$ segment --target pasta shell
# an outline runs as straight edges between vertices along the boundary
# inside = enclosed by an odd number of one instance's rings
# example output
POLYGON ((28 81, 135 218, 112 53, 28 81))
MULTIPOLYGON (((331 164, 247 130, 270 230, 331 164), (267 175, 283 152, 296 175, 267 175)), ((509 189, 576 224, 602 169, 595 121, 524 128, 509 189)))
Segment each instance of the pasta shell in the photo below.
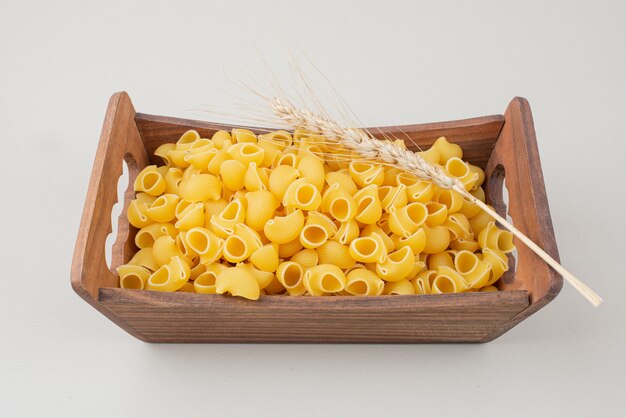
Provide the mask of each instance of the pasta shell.
POLYGON ((305 293, 306 290, 303 283, 304 271, 301 265, 292 261, 286 261, 279 265, 276 271, 276 277, 291 296, 299 296, 305 293))
POLYGON ((358 268, 350 271, 346 276, 346 282, 345 291, 351 295, 360 296, 376 296, 382 294, 384 286, 384 281, 373 272, 364 268, 358 268))
POLYGON ((304 216, 299 209, 283 217, 276 217, 266 222, 264 229, 265 236, 272 242, 280 244, 285 244, 298 238, 304 225, 304 216))
POLYGON ((260 296, 260 288, 258 282, 252 274, 246 269, 242 267, 231 267, 220 272, 217 276, 215 288, 217 294, 229 293, 234 296, 238 296, 252 300, 258 300, 260 296))
POLYGON ((221 196, 222 187, 218 178, 210 174, 199 174, 182 180, 179 185, 179 191, 181 198, 191 202, 199 202, 209 200, 218 200, 221 196))

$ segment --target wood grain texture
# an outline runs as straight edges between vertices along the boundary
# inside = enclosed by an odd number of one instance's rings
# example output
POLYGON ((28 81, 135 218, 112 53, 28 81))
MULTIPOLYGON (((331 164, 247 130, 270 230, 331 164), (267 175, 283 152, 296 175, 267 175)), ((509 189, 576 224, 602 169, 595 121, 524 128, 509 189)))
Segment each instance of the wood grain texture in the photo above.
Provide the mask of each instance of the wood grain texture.
POLYGON ((100 301, 132 327, 145 341, 154 342, 287 343, 416 343, 439 342, 479 342, 528 306, 528 294, 524 291, 438 295, 361 297, 309 297, 265 296, 256 301, 219 295, 208 295, 188 293, 164 293, 110 288, 100 290, 100 301))
MULTIPOLYGON (((120 326, 136 336, 134 330, 98 302, 98 290, 103 287, 118 286, 118 276, 110 271, 105 261, 105 241, 111 230, 111 211, 117 200, 117 183, 122 171, 122 160, 126 160, 131 172, 131 186, 133 175, 142 167, 148 165, 148 157, 134 122, 135 111, 128 95, 124 91, 113 95, 109 102, 94 163, 72 262, 71 273, 71 284, 76 293, 120 326)), ((120 217, 118 235, 115 242, 112 262, 114 266, 122 263, 124 257, 129 255, 129 242, 132 238, 125 216, 120 217)), ((130 199, 127 190, 123 215, 130 199)))
MULTIPOLYGON (((411 149, 415 150, 419 147, 429 147, 439 136, 445 136, 451 141, 460 144, 464 151, 464 158, 474 164, 484 168, 490 156, 504 122, 504 117, 500 115, 489 116, 455 121, 374 128, 367 128, 372 135, 378 138, 388 135, 403 139, 411 149)), ((234 126, 201 121, 182 119, 137 113, 135 120, 145 144, 147 152, 151 157, 158 146, 170 142, 176 142, 187 129, 195 129, 204 137, 210 138, 219 129, 230 131, 234 126)), ((257 128, 249 128, 257 133, 266 132, 268 128, 261 130, 257 128)), ((152 162, 162 164, 158 157, 153 157, 152 162)))
MULTIPOLYGON (((487 191, 488 198, 498 202, 504 176, 509 197, 508 211, 516 227, 558 261, 559 257, 548 204, 530 106, 525 98, 516 97, 510 103, 505 113, 505 122, 486 169, 486 175, 489 180, 487 191)), ((502 290, 526 289, 529 293, 531 305, 485 340, 489 340, 497 337, 553 300, 562 288, 562 277, 522 243, 515 239, 518 253, 517 268, 514 276, 510 275, 499 283, 502 290)), ((506 208, 499 204, 494 207, 501 216, 505 214, 506 208)))
MULTIPOLYGON (((238 298, 184 293, 162 293, 119 289, 117 276, 107 268, 104 257, 105 240, 111 229, 110 212, 116 200, 116 188, 123 158, 129 163, 131 184, 139 170, 150 163, 149 157, 160 143, 175 142, 187 129, 197 129, 204 137, 231 126, 135 113, 127 93, 116 93, 110 101, 95 161, 72 264, 72 286, 78 294, 129 333, 145 341, 156 342, 352 342, 366 343, 465 342, 487 342, 500 335, 553 299, 561 288, 561 278, 526 249, 520 246, 517 274, 508 273, 501 286, 504 292, 431 295, 327 298, 262 296, 259 301, 249 301, 238 298)), ((459 121, 370 129, 378 134, 409 135, 419 146, 428 146, 438 137, 443 135, 462 145, 472 163, 486 167, 488 197, 502 215, 507 209, 501 202, 501 186, 505 175, 509 192, 510 212, 516 225, 557 259, 558 255, 552 229, 530 110, 525 99, 515 98, 503 116, 490 116, 459 121)), ((118 235, 113 250, 113 266, 127 261, 134 250, 134 228, 121 216, 118 235)), ((134 194, 130 187, 125 194, 125 209, 134 194)))

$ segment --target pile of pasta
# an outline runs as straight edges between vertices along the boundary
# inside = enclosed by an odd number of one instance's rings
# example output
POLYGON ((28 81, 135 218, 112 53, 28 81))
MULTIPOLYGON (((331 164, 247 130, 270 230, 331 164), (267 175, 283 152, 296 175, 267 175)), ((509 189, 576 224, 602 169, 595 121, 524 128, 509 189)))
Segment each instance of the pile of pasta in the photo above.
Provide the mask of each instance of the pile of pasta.
MULTIPOLYGON (((138 229, 135 240, 138 251, 129 262, 117 268, 122 288, 232 295, 254 300, 262 295, 357 296, 433 294, 498 290, 493 284, 508 270, 507 254, 514 249, 512 233, 498 228, 493 219, 456 192, 442 189, 407 172, 363 159, 330 143, 314 133, 278 131, 256 135, 247 129, 216 132, 211 139, 203 138, 194 129, 184 133, 176 143, 161 145, 154 153, 166 162, 163 166, 150 165, 141 171, 134 184, 136 198, 128 205, 128 222, 138 229)), ((484 170, 464 161, 461 147, 441 137, 421 155, 461 181, 472 195, 484 202, 484 170)))

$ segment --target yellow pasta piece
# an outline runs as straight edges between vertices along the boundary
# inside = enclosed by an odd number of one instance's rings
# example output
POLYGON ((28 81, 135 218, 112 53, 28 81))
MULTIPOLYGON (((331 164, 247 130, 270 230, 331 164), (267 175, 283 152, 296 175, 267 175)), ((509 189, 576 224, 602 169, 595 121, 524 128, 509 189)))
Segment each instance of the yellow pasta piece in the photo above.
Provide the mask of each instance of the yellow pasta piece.
POLYGON ((444 165, 452 158, 456 158, 461 159, 463 155, 462 149, 459 145, 448 142, 445 137, 439 137, 433 145, 433 148, 436 148, 439 153, 440 157, 438 163, 444 165))
POLYGON ((374 224, 379 220, 382 214, 382 207, 377 190, 377 186, 373 184, 365 187, 360 190, 353 196, 356 203, 356 210, 355 219, 362 224, 374 224))
POLYGON ((351 196, 353 196, 358 190, 357 186, 353 179, 351 178, 350 173, 344 170, 338 171, 330 171, 325 174, 325 180, 328 185, 331 186, 334 184, 338 184, 338 188, 351 196))
POLYGON ((423 158, 432 163, 438 164, 441 160, 441 156, 437 148, 433 146, 428 149, 429 150, 417 152, 417 154, 421 156, 423 158))
POLYGON ((421 259, 420 255, 414 255, 414 260, 412 269, 407 278, 412 279, 416 277, 419 273, 426 269, 426 263, 421 259))
POLYGON ((471 238, 463 239, 462 238, 455 240, 450 241, 450 248, 454 250, 460 251, 464 250, 472 252, 477 252, 480 248, 479 244, 471 238))
POLYGON ((180 198, 175 194, 165 194, 158 197, 146 211, 146 214, 153 220, 157 222, 169 222, 175 218, 175 210, 180 198))
POLYGON ((217 264, 211 264, 205 267, 206 271, 199 275, 194 281, 194 289, 196 293, 209 294, 216 294, 216 287, 217 275, 229 267, 224 265, 216 263, 217 264))
POLYGON ((169 263, 172 258, 176 256, 182 258, 183 255, 181 250, 177 245, 175 239, 168 235, 164 235, 156 239, 153 246, 153 254, 156 264, 160 267, 164 265, 169 263))
POLYGON ((466 190, 470 190, 474 187, 477 182, 479 178, 478 173, 472 171, 469 164, 457 157, 450 157, 445 164, 445 170, 448 175, 458 178, 459 180, 464 186, 466 190))
POLYGON ((430 270, 437 270, 441 266, 446 266, 450 268, 455 268, 455 261, 449 252, 442 252, 440 253, 432 254, 428 255, 427 260, 427 268, 430 270))
POLYGON ((285 165, 281 165, 273 169, 269 177, 269 189, 280 202, 283 198, 288 187, 298 178, 299 174, 298 170, 291 166, 285 165))
POLYGON ((391 208, 399 208, 407 205, 408 201, 406 191, 406 186, 402 184, 398 186, 382 186, 378 188, 378 192, 382 207, 386 212, 390 212, 391 208))
POLYGON ((218 216, 213 215, 210 221, 211 230, 219 236, 219 237, 224 238, 233 233, 236 225, 245 221, 246 211, 246 207, 242 199, 235 199, 230 202, 226 206, 218 216))
POLYGON ((457 192, 452 190, 444 189, 437 189, 433 197, 435 201, 444 205, 447 207, 449 215, 459 211, 462 208, 464 200, 462 196, 457 192))
POLYGON ((262 139, 263 135, 259 135, 259 141, 257 145, 260 148, 264 150, 264 158, 260 165, 262 167, 272 167, 280 156, 281 152, 281 148, 276 144, 272 142, 268 141, 262 139))
POLYGON ((127 218, 130 224, 137 228, 141 228, 145 227, 154 222, 154 220, 147 216, 147 208, 145 204, 141 204, 137 199, 131 201, 127 210, 127 218))
POLYGON ((298 237, 294 238, 296 239, 284 244, 280 244, 278 249, 279 257, 283 259, 287 259, 291 257, 301 250, 304 249, 298 237))
POLYGON ((352 219, 344 223, 341 223, 335 235, 331 239, 335 240, 341 244, 345 245, 349 245, 354 239, 358 238, 360 231, 358 224, 355 220, 352 219))
POLYGON ((392 207, 389 217, 388 225, 391 231, 395 234, 407 237, 415 232, 426 222, 428 215, 428 211, 426 207, 423 203, 413 202, 405 206, 398 209, 392 207))
POLYGON ((345 291, 349 294, 357 296, 377 296, 382 294, 385 282, 373 272, 364 268, 357 268, 350 271, 346 274, 346 280, 345 291))
POLYGON ((183 178, 183 172, 179 169, 174 167, 170 167, 165 174, 164 179, 166 184, 165 193, 175 194, 179 194, 179 185, 183 178))
POLYGON ((231 136, 234 143, 256 143, 257 139, 256 135, 251 131, 247 129, 237 128, 233 128, 231 132, 232 132, 231 136))
POLYGON ((310 269, 305 272, 303 282, 306 289, 312 296, 321 296, 325 294, 340 292, 345 289, 346 282, 346 278, 343 272, 338 266, 331 264, 321 264, 310 269))
POLYGON ((201 138, 192 144, 186 154, 183 158, 186 163, 188 163, 196 169, 206 170, 211 159, 216 155, 216 151, 214 145, 210 140, 201 138))
POLYGON ((462 292, 467 289, 467 285, 460 273, 450 267, 440 266, 437 271, 437 274, 431 284, 431 290, 433 294, 450 293, 457 293, 462 292))
POLYGON ((166 185, 163 176, 158 171, 156 165, 150 165, 143 169, 138 175, 134 183, 134 190, 146 193, 153 196, 157 196, 163 193, 165 190, 166 185))
POLYGON ((264 229, 265 236, 272 242, 280 244, 285 244, 298 238, 304 225, 304 216, 301 210, 299 209, 285 216, 278 216, 266 222, 264 229))
POLYGON ((300 160, 297 167, 300 177, 304 179, 309 183, 312 184, 321 192, 325 183, 325 173, 322 161, 317 157, 309 155, 305 155, 300 160))
POLYGON ((317 252, 313 249, 304 249, 299 251, 290 258, 290 260, 299 264, 305 271, 306 270, 319 264, 319 257, 317 252))
POLYGON ((415 290, 413 285, 408 279, 403 279, 398 281, 385 283, 383 294, 388 295, 411 295, 415 294, 415 290))
POLYGON ((258 300, 260 296, 260 290, 259 283, 248 269, 239 266, 225 269, 217 275, 215 289, 218 294, 230 293, 233 296, 238 296, 252 300, 258 300))
POLYGON ((285 208, 295 208, 310 211, 315 211, 321 206, 322 198, 320 191, 312 184, 306 182, 306 179, 298 179, 291 183, 287 188, 283 197, 282 203, 285 208))
POLYGON ((248 263, 239 263, 237 266, 245 269, 256 279, 260 289, 262 290, 268 287, 271 283, 275 277, 274 273, 261 270, 255 268, 252 264, 248 263))
POLYGON ((361 232, 361 236, 368 236, 374 233, 379 235, 382 239, 385 245, 385 250, 387 253, 391 252, 395 250, 395 243, 391 237, 384 232, 381 228, 374 224, 368 225, 363 228, 361 232))
POLYGON ((153 255, 152 247, 149 247, 141 249, 136 253, 135 253, 131 259, 127 264, 131 265, 135 265, 144 267, 151 271, 155 271, 158 267, 153 255))
POLYGON ((410 173, 404 172, 399 172, 396 177, 396 181, 398 185, 404 185, 406 189, 407 198, 409 202, 418 202, 425 203, 431 200, 434 194, 435 188, 433 182, 421 180, 416 176, 410 173))
POLYGON ((384 175, 383 186, 396 186, 398 185, 397 180, 397 175, 403 171, 398 168, 394 167, 385 167, 385 171, 384 175))
POLYGON ((486 227, 480 232, 477 240, 482 249, 489 248, 503 252, 504 254, 514 251, 513 236, 511 232, 499 229, 495 224, 493 221, 488 223, 486 227))
POLYGON ((287 261, 280 264, 276 271, 276 277, 291 296, 298 296, 303 295, 306 291, 303 281, 304 275, 304 270, 301 265, 293 261, 287 261))
POLYGON ((181 198, 191 202, 198 202, 208 200, 218 200, 221 196, 222 186, 218 178, 210 174, 197 174, 183 179, 179 184, 179 191, 181 198))
POLYGON ((349 172, 352 178, 357 185, 362 188, 372 185, 381 186, 384 180, 384 168, 382 165, 366 162, 353 161, 349 165, 349 172))
POLYGON ((299 162, 300 158, 297 154, 295 149, 291 148, 287 148, 274 162, 273 167, 274 168, 284 165, 297 169, 299 162))
POLYGON ((138 205, 145 208, 150 207, 157 197, 141 192, 138 192, 135 199, 137 201, 138 205))
POLYGON ((189 247, 186 241, 186 235, 188 231, 180 231, 176 237, 176 244, 180 249, 182 253, 187 259, 192 260, 198 260, 198 254, 189 247))
POLYGON ((229 147, 227 151, 229 156, 235 160, 239 161, 246 167, 253 162, 258 165, 262 164, 264 160, 265 154, 265 150, 254 143, 237 143, 229 147))
POLYGON ((368 263, 380 263, 384 262, 387 256, 386 247, 382 238, 377 234, 371 234, 370 236, 360 237, 351 242, 349 249, 349 254, 351 258, 359 262, 368 263))
POLYGON ((265 168, 257 166, 256 162, 252 162, 247 168, 243 180, 244 186, 247 191, 251 192, 268 190, 269 186, 269 177, 265 168))
POLYGON ((247 202, 247 206, 245 222, 252 228, 257 231, 262 231, 267 223, 274 215, 275 210, 279 207, 279 203, 275 197, 271 192, 264 190, 258 190, 260 191, 248 192, 245 197, 247 202))
POLYGON ((487 283, 489 285, 491 285, 501 278, 504 273, 509 270, 508 260, 505 254, 501 251, 489 248, 485 248, 482 252, 483 256, 482 261, 490 265, 491 271, 490 277, 487 283))
POLYGON ((176 229, 183 230, 188 230, 194 227, 199 226, 205 226, 204 204, 201 202, 196 202, 189 205, 177 216, 178 220, 174 225, 176 229))
POLYGON ((263 246, 259 248, 252 253, 250 257, 250 261, 252 265, 261 270, 268 272, 275 272, 278 266, 279 262, 278 248, 279 248, 278 244, 272 243, 263 246))
POLYGON ((172 143, 166 143, 161 145, 154 151, 154 155, 161 157, 164 162, 168 166, 172 164, 168 156, 168 152, 175 149, 176 145, 172 143))
POLYGON ((354 218, 357 212, 357 205, 355 200, 349 193, 342 189, 338 183, 334 183, 324 192, 321 203, 321 211, 330 214, 335 219, 341 222, 347 222, 354 218))
POLYGON ((394 247, 397 249, 407 246, 411 249, 414 254, 418 254, 422 252, 426 246, 426 234, 424 228, 420 228, 412 234, 407 237, 400 235, 394 234, 390 237, 394 243, 394 247))
POLYGON ((206 265, 201 263, 199 257, 196 257, 193 261, 190 272, 190 280, 194 280, 206 271, 206 265))
POLYGON ((244 188, 244 178, 246 173, 247 167, 241 162, 237 160, 226 160, 221 164, 220 169, 220 176, 223 184, 225 188, 229 190, 234 192, 240 190, 244 188))
POLYGON ((300 234, 300 240, 303 246, 310 249, 319 247, 321 245, 337 233, 337 228, 331 219, 319 212, 312 211, 308 214, 306 222, 300 234))
POLYGON ((128 289, 136 289, 140 290, 144 289, 145 284, 147 280, 151 273, 147 268, 138 265, 126 264, 124 265, 118 266, 116 270, 120 278, 120 287, 128 289))
POLYGON ((431 228, 425 225, 423 227, 426 237, 426 243, 422 251, 423 253, 428 254, 433 254, 442 252, 447 249, 450 243, 450 233, 448 229, 442 226, 439 226, 431 228))
POLYGON ((471 237, 472 233, 469 221, 463 214, 459 213, 456 213, 449 215, 448 219, 444 222, 442 226, 446 227, 450 232, 451 240, 466 239, 471 237))
POLYGON ((486 286, 480 289, 479 288, 479 292, 497 292, 498 290, 498 288, 492 285, 488 286, 486 286))
POLYGON ((211 139, 214 145, 217 149, 223 149, 225 143, 232 143, 232 138, 229 132, 223 130, 219 130, 214 133, 211 139))
POLYGON ((228 236, 224 241, 223 258, 232 263, 238 263, 243 261, 250 257, 253 253, 262 247, 262 243, 258 234, 256 231, 244 224, 237 224, 234 231, 234 234, 228 236))
POLYGON ((319 259, 319 264, 332 264, 344 269, 350 268, 356 264, 355 260, 351 255, 350 248, 335 241, 328 241, 316 249, 319 259))
POLYGON ((190 266, 180 257, 173 257, 169 263, 158 268, 148 279, 145 286, 146 291, 147 290, 171 292, 176 291, 183 287, 190 277, 190 266))
POLYGON ((200 136, 198 132, 194 130, 188 130, 182 135, 176 143, 175 148, 178 150, 188 150, 194 142, 200 139, 200 136))
POLYGON ((141 249, 149 247, 152 247, 156 239, 162 236, 167 235, 175 238, 177 231, 173 224, 167 223, 155 223, 147 226, 143 228, 138 231, 135 237, 135 243, 137 247, 141 249))
POLYGON ((454 267, 464 278, 469 288, 480 288, 486 286, 489 280, 491 271, 491 266, 489 263, 481 261, 475 254, 468 251, 459 251, 454 260, 454 267))
POLYGON ((414 285, 415 294, 431 294, 431 284, 434 280, 438 272, 431 270, 425 270, 418 273, 416 277, 410 281, 414 285))
POLYGON ((203 227, 193 227, 183 235, 182 240, 188 248, 196 254, 200 256, 200 262, 204 264, 209 264, 219 259, 223 255, 224 240, 209 230, 203 227))
POLYGON ((177 168, 185 168, 190 166, 189 162, 185 160, 185 157, 189 155, 187 149, 172 149, 167 152, 167 157, 170 162, 177 168))
POLYGON ((470 164, 470 170, 475 173, 478 175, 476 176, 478 176, 473 189, 475 189, 479 187, 484 183, 485 177, 485 173, 483 169, 477 166, 473 165, 470 164))
POLYGON ((448 216, 448 210, 447 206, 437 202, 427 202, 426 207, 428 212, 428 216, 426 220, 426 224, 430 227, 434 227, 443 224, 446 220, 448 216))
POLYGON ((205 226, 209 229, 210 221, 211 217, 215 215, 215 216, 219 216, 220 213, 225 209, 228 204, 227 200, 221 199, 216 200, 211 200, 204 202, 205 212, 205 226))
POLYGON ((407 278, 413 269, 415 262, 415 258, 411 250, 408 246, 405 246, 396 251, 389 254, 383 262, 378 262, 376 265, 376 273, 383 279, 388 282, 396 282, 407 278))
MULTIPOLYGON (((480 213, 469 219, 470 227, 473 234, 477 237, 480 233, 490 222, 494 222, 494 219, 490 215, 485 212, 481 210, 480 213)), ((493 209, 490 205, 489 207, 493 209)))

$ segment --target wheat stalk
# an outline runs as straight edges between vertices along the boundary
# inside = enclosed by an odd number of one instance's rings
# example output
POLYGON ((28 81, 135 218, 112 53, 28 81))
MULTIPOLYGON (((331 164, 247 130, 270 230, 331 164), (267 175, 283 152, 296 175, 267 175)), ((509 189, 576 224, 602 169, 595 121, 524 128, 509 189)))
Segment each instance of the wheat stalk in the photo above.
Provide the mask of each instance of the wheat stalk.
POLYGON ((540 247, 486 204, 469 193, 458 179, 447 175, 439 166, 431 163, 423 158, 418 154, 407 149, 396 145, 388 140, 379 140, 371 136, 363 129, 348 127, 343 127, 328 117, 295 107, 287 100, 277 97, 269 98, 271 108, 277 117, 295 129, 299 128, 320 133, 325 140, 341 145, 366 159, 381 161, 403 170, 414 174, 421 179, 433 182, 440 188, 454 190, 489 214, 560 274, 581 294, 596 307, 602 303, 602 298, 580 280, 562 266, 540 247))

